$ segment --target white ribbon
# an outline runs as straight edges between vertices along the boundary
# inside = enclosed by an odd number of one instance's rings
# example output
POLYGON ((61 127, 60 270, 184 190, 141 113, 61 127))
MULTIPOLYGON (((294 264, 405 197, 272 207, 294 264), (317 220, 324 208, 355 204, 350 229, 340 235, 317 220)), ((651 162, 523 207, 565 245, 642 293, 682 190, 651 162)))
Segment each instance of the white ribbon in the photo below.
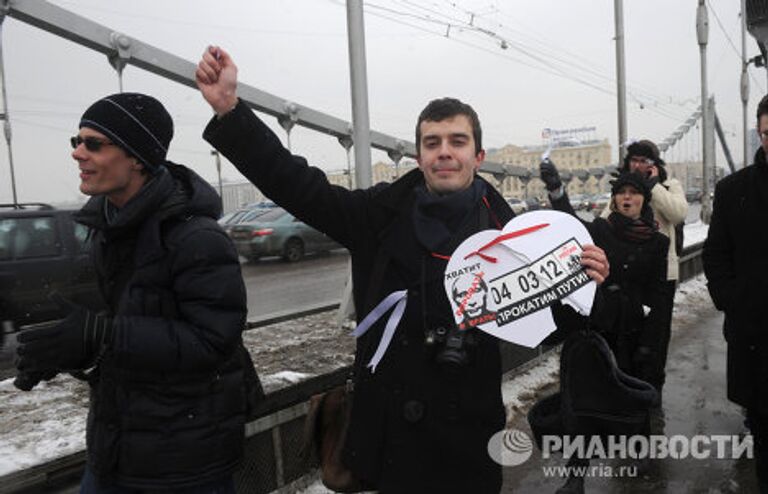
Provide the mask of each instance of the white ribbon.
POLYGON ((366 333, 370 327, 394 306, 394 309, 389 317, 377 349, 367 366, 373 373, 386 351, 405 310, 407 299, 407 289, 393 292, 380 302, 364 319, 356 328, 352 333, 353 336, 359 337, 366 333))

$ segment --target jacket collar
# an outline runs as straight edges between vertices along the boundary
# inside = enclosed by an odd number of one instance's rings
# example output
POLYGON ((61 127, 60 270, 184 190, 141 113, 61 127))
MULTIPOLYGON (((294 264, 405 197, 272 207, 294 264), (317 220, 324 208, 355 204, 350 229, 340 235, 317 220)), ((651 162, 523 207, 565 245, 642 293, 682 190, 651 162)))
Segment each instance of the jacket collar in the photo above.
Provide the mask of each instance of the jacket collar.
POLYGON ((755 188, 757 195, 763 204, 768 204, 768 164, 765 153, 762 147, 760 147, 755 154, 754 163, 754 175, 755 179, 752 182, 751 186, 755 188))
POLYGON ((100 233, 104 241, 112 243, 129 242, 128 237, 135 237, 134 263, 136 267, 143 266, 165 255, 165 247, 162 241, 162 223, 168 218, 181 215, 186 210, 189 199, 187 189, 165 169, 161 173, 143 187, 119 212, 111 223, 105 217, 106 196, 93 196, 81 210, 74 215, 76 221, 100 233))
MULTIPOLYGON (((412 276, 418 276, 421 268, 421 257, 419 253, 428 255, 425 250, 418 242, 414 233, 412 216, 413 212, 415 195, 414 191, 416 187, 424 184, 424 179, 421 170, 417 169, 409 172, 376 194, 374 199, 375 203, 395 215, 393 220, 379 232, 379 236, 381 248, 387 252, 390 257, 408 270, 412 276)), ((477 177, 486 183, 486 196, 490 217, 489 228, 496 228, 496 219, 502 228, 514 215, 510 207, 496 189, 481 177, 477 177)), ((428 279, 443 275, 442 269, 434 270, 435 266, 439 264, 444 269, 445 261, 429 258, 428 264, 429 268, 428 279)))
MULTIPOLYGON (((378 204, 393 211, 410 211, 413 206, 413 196, 414 190, 417 186, 425 184, 423 173, 418 168, 409 172, 378 193, 375 200, 378 204)), ((501 225, 503 227, 514 215, 510 207, 498 191, 482 177, 478 175, 478 179, 486 183, 486 199, 488 200, 490 209, 496 214, 501 225)))
POLYGON ((755 154, 753 162, 756 167, 764 171, 768 168, 768 164, 766 161, 766 156, 764 150, 761 145, 758 149, 755 154))

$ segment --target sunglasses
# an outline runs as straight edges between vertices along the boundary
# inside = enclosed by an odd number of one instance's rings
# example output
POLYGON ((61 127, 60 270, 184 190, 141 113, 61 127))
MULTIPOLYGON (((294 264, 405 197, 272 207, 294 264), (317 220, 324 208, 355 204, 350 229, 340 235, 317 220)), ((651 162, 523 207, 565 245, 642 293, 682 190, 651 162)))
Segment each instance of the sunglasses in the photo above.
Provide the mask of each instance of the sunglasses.
POLYGON ((78 135, 70 138, 70 143, 73 149, 76 149, 80 144, 84 144, 86 149, 91 152, 99 152, 102 146, 111 145, 115 145, 113 142, 101 140, 95 137, 90 136, 82 137, 78 135))

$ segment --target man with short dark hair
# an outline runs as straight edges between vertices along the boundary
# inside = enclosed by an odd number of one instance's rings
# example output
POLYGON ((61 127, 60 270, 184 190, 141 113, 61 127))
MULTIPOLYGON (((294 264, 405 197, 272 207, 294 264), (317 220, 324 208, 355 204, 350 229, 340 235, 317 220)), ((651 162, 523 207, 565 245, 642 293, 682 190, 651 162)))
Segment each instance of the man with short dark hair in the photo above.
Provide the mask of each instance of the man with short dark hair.
POLYGON ((241 461, 248 396, 258 393, 258 381, 241 337, 247 311, 245 291, 236 250, 215 220, 220 216, 220 199, 213 188, 190 169, 165 159, 173 133, 173 120, 160 102, 145 94, 123 93, 104 97, 89 107, 81 117, 78 134, 70 140, 79 170, 81 192, 92 197, 74 218, 91 229, 94 262, 107 310, 97 312, 95 307, 70 306, 71 313, 56 326, 26 330, 18 335, 20 381, 26 389, 60 371, 88 371, 91 396, 87 428, 87 465, 81 488, 81 493, 127 493, 157 491, 234 493, 232 474, 241 461))
MULTIPOLYGON (((476 173, 484 158, 479 121, 473 109, 453 97, 431 101, 419 117, 416 130, 419 167, 393 183, 352 191, 329 184, 324 172, 286 150, 271 130, 236 96, 236 67, 227 52, 211 46, 204 54, 196 74, 199 89, 216 113, 203 135, 270 199, 349 249, 352 260, 353 294, 358 323, 384 300, 398 300, 403 313, 393 332, 386 332, 388 316, 381 317, 358 339, 354 367, 354 396, 343 461, 364 484, 383 493, 431 492, 498 493, 501 486, 501 468, 488 455, 488 440, 506 424, 501 394, 501 364, 497 339, 477 329, 458 330, 444 286, 444 274, 448 258, 462 241, 480 230, 499 229, 515 215, 500 194, 476 173)), ((607 263, 603 251, 587 245, 583 258, 588 273, 600 282, 608 273, 607 263)))
POLYGON ((754 437, 755 462, 761 493, 768 494, 768 316, 764 306, 768 292, 768 258, 765 254, 765 247, 768 243, 768 230, 765 226, 768 209, 768 164, 765 157, 768 152, 768 95, 760 101, 757 110, 757 129, 762 144, 755 154, 754 163, 719 181, 715 189, 713 213, 703 253, 704 269, 711 297, 716 307, 725 313, 724 335, 728 345, 727 360, 727 386, 729 399, 746 408, 749 427, 754 437))

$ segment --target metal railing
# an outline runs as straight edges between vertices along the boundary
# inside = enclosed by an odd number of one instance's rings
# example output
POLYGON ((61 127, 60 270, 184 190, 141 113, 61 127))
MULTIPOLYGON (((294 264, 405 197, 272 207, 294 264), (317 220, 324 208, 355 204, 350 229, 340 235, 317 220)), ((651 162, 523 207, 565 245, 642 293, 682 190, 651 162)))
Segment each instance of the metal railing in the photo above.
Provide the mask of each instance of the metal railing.
MULTIPOLYGON (((120 76, 125 66, 132 65, 196 90, 195 76, 196 64, 43 0, 0 0, 0 23, 7 16, 106 55, 108 61, 120 76)), ((341 146, 348 150, 353 143, 353 128, 350 122, 286 99, 240 82, 237 88, 238 95, 252 109, 275 117, 287 132, 296 124, 337 138, 341 146)), ((416 149, 413 142, 371 130, 370 135, 371 147, 385 152, 396 164, 404 157, 416 158, 416 149)), ((485 161, 479 171, 491 174, 499 181, 507 177, 516 177, 525 182, 538 176, 538 170, 530 170, 524 167, 485 161)), ((586 170, 563 171, 562 175, 565 182, 575 178, 586 181, 591 175, 599 179, 616 170, 614 165, 586 170)))
MULTIPOLYGON (((269 393, 254 413, 254 418, 246 425, 245 458, 242 467, 235 476, 238 492, 253 494, 269 493, 302 481, 313 474, 314 470, 302 453, 303 424, 310 397, 343 384, 350 372, 350 367, 341 367, 330 373, 312 377, 300 383, 269 393)), ((61 489, 76 485, 84 467, 85 453, 79 452, 50 462, 0 477, 0 494, 38 492, 43 489, 61 489)), ((534 365, 550 348, 541 347, 530 349, 502 341, 502 368, 508 378, 534 365)), ((685 248, 681 254, 680 264, 681 282, 689 279, 702 272, 701 258, 703 242, 685 248)), ((250 323, 252 327, 264 326, 278 321, 270 319, 250 323)), ((279 320, 286 320, 291 317, 285 315, 279 320)), ((301 313, 297 317, 305 317, 307 313, 301 313)))

